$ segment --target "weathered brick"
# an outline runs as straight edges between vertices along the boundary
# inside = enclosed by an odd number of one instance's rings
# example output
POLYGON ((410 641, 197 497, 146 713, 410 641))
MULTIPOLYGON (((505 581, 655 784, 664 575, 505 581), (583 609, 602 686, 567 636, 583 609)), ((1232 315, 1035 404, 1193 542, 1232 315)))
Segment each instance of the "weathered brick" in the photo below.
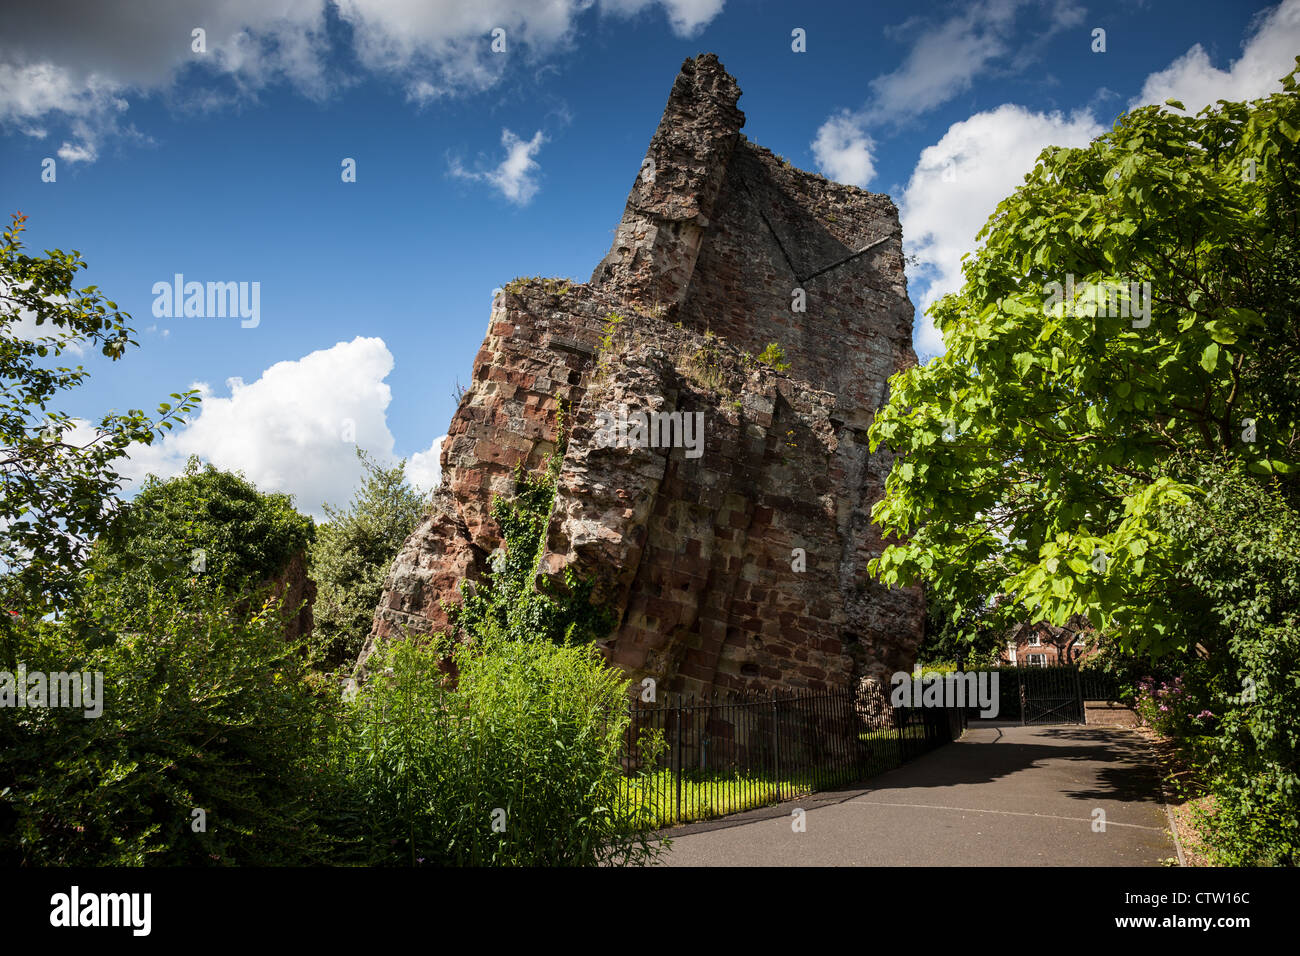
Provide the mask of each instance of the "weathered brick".
POLYGON ((563 296, 539 281, 519 281, 495 303, 487 337, 474 360, 473 381, 456 410, 443 451, 443 492, 394 561, 375 620, 371 642, 398 634, 397 623, 446 626, 441 600, 455 600, 458 581, 482 576, 484 556, 499 544, 499 530, 489 516, 491 496, 510 491, 515 462, 535 469, 556 444, 558 401, 565 400, 569 436, 539 574, 559 583, 567 571, 596 582, 598 597, 617 612, 621 623, 600 645, 610 661, 634 678, 653 675, 665 691, 701 694, 717 688, 842 687, 908 667, 921 636, 924 604, 918 591, 883 588, 865 570, 882 545, 868 515, 893 461, 885 448, 871 454, 863 438, 891 375, 915 362, 897 211, 890 199, 795 169, 740 135, 739 88, 713 55, 686 61, 647 153, 657 164, 654 182, 639 179, 610 250, 587 284, 572 284, 563 296), (684 449, 597 448, 596 411, 619 409, 704 413, 703 456, 687 459, 684 449), (751 359, 774 341, 785 350, 788 373, 758 365, 751 359), (871 251, 807 280, 800 279, 883 237, 871 251), (606 348, 597 349, 612 310, 626 318, 606 348), (789 311, 796 281, 809 297, 806 314, 789 311), (793 546, 806 549, 806 572, 789 568, 793 546))

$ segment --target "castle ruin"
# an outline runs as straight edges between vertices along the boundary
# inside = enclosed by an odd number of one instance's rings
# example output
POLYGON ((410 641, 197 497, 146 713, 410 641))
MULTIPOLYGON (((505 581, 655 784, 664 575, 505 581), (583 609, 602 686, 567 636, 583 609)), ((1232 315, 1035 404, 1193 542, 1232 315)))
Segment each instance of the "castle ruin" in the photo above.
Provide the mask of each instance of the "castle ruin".
POLYGON ((615 612, 619 624, 599 645, 607 660, 635 680, 652 676, 664 691, 701 695, 719 691, 847 688, 910 667, 923 634, 924 604, 919 589, 889 589, 868 576, 866 563, 884 547, 870 516, 893 459, 885 448, 870 454, 866 434, 893 373, 916 363, 897 209, 888 198, 802 171, 745 138, 737 84, 711 53, 684 62, 632 189, 612 247, 587 284, 518 279, 495 297, 486 336, 442 449, 442 487, 391 568, 364 657, 378 640, 447 629, 443 601, 457 602, 459 582, 482 578, 502 536, 489 514, 493 496, 512 493, 515 466, 535 469, 556 449, 558 408, 564 403, 569 434, 537 577, 562 583, 566 569, 596 584, 596 597, 615 612), (610 441, 610 423, 655 413, 666 428, 700 422, 699 442, 610 441), (785 371, 758 359, 773 342, 784 352, 785 371))

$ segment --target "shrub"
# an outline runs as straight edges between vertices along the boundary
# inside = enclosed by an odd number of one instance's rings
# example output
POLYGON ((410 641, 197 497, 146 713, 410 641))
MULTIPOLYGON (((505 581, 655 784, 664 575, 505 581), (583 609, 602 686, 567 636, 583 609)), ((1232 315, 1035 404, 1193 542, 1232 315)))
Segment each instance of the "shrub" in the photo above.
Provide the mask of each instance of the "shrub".
POLYGON ((103 712, 97 719, 65 708, 0 707, 0 749, 4 754, 5 775, 0 792, 0 862, 10 865, 287 864, 328 861, 330 844, 319 821, 333 804, 325 768, 328 709, 303 679, 300 649, 284 642, 278 607, 272 601, 251 614, 234 612, 214 595, 185 582, 185 590, 141 589, 109 610, 124 628, 112 641, 89 640, 66 622, 46 622, 23 632, 19 658, 29 671, 98 671, 103 673, 103 712), (195 832, 195 809, 204 811, 206 832, 195 832))
POLYGON ((343 772, 355 797, 353 813, 365 826, 361 863, 419 865, 564 865, 645 863, 657 853, 639 808, 620 811, 621 744, 628 722, 627 685, 587 647, 561 647, 542 639, 501 640, 488 638, 466 647, 420 646, 412 641, 390 642, 372 658, 371 680, 356 695, 339 748, 343 772), (451 653, 459 674, 452 690, 440 666, 451 653))
POLYGON ((1252 478, 1243 467, 1201 460, 1183 467, 1204 492, 1189 504, 1162 515, 1163 524, 1186 556, 1181 575, 1182 591, 1171 596, 1185 612, 1171 620, 1180 641, 1196 650, 1196 662, 1186 668, 1183 679, 1189 703, 1176 709, 1187 755, 1198 767, 1214 799, 1214 815, 1205 821, 1207 844, 1214 863, 1233 865, 1296 865, 1300 860, 1300 518, 1294 481, 1252 478))
POLYGON ((779 372, 787 372, 791 366, 785 360, 785 352, 778 343, 769 343, 757 357, 757 361, 762 364, 767 365, 779 372))
POLYGON ((88 566, 92 588, 91 600, 98 602, 103 591, 113 591, 119 603, 127 608, 141 604, 149 593, 173 580, 188 578, 192 585, 182 593, 234 594, 267 584, 281 576, 292 559, 305 551, 316 534, 313 520, 295 511, 290 496, 281 493, 264 494, 240 474, 218 470, 191 457, 183 474, 164 481, 151 476, 135 499, 127 505, 95 543, 88 566))

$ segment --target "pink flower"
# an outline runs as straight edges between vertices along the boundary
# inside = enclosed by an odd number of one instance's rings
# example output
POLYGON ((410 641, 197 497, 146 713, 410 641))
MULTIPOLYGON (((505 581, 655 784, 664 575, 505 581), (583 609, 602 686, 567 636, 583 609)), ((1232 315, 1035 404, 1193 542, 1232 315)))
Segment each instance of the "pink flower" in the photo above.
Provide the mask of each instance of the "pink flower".
POLYGON ((1163 712, 1167 712, 1169 711, 1169 707, 1167 705, 1161 704, 1159 709, 1163 712))

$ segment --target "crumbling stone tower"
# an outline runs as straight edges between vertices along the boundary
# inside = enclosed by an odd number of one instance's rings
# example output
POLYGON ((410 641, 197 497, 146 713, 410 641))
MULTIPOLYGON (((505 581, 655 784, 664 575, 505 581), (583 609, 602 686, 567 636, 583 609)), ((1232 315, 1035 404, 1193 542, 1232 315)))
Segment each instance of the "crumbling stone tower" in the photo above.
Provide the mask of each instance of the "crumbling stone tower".
POLYGON ((924 606, 918 589, 888 589, 869 578, 865 565, 883 546, 869 515, 892 462, 885 449, 869 454, 866 433, 894 372, 915 363, 897 210, 888 198, 803 172, 741 135, 740 89, 713 54, 685 61, 628 200, 613 246, 587 284, 517 280, 496 297, 484 343, 442 449, 442 483, 429 514, 405 543, 388 577, 365 656, 376 640, 448 627, 440 602, 458 600, 457 583, 481 577, 502 536, 488 514, 493 496, 512 492, 511 470, 519 463, 534 469, 556 447, 558 403, 568 405, 570 433, 538 575, 562 586, 565 568, 597 583, 596 597, 616 611, 620 623, 601 645, 608 660, 635 678, 654 676, 663 690, 700 694, 718 690, 845 687, 910 666, 922 635, 924 606), (636 447, 602 440, 600 419, 639 411, 704 416, 700 448, 636 447), (790 367, 784 371, 755 359, 775 342, 790 367))

